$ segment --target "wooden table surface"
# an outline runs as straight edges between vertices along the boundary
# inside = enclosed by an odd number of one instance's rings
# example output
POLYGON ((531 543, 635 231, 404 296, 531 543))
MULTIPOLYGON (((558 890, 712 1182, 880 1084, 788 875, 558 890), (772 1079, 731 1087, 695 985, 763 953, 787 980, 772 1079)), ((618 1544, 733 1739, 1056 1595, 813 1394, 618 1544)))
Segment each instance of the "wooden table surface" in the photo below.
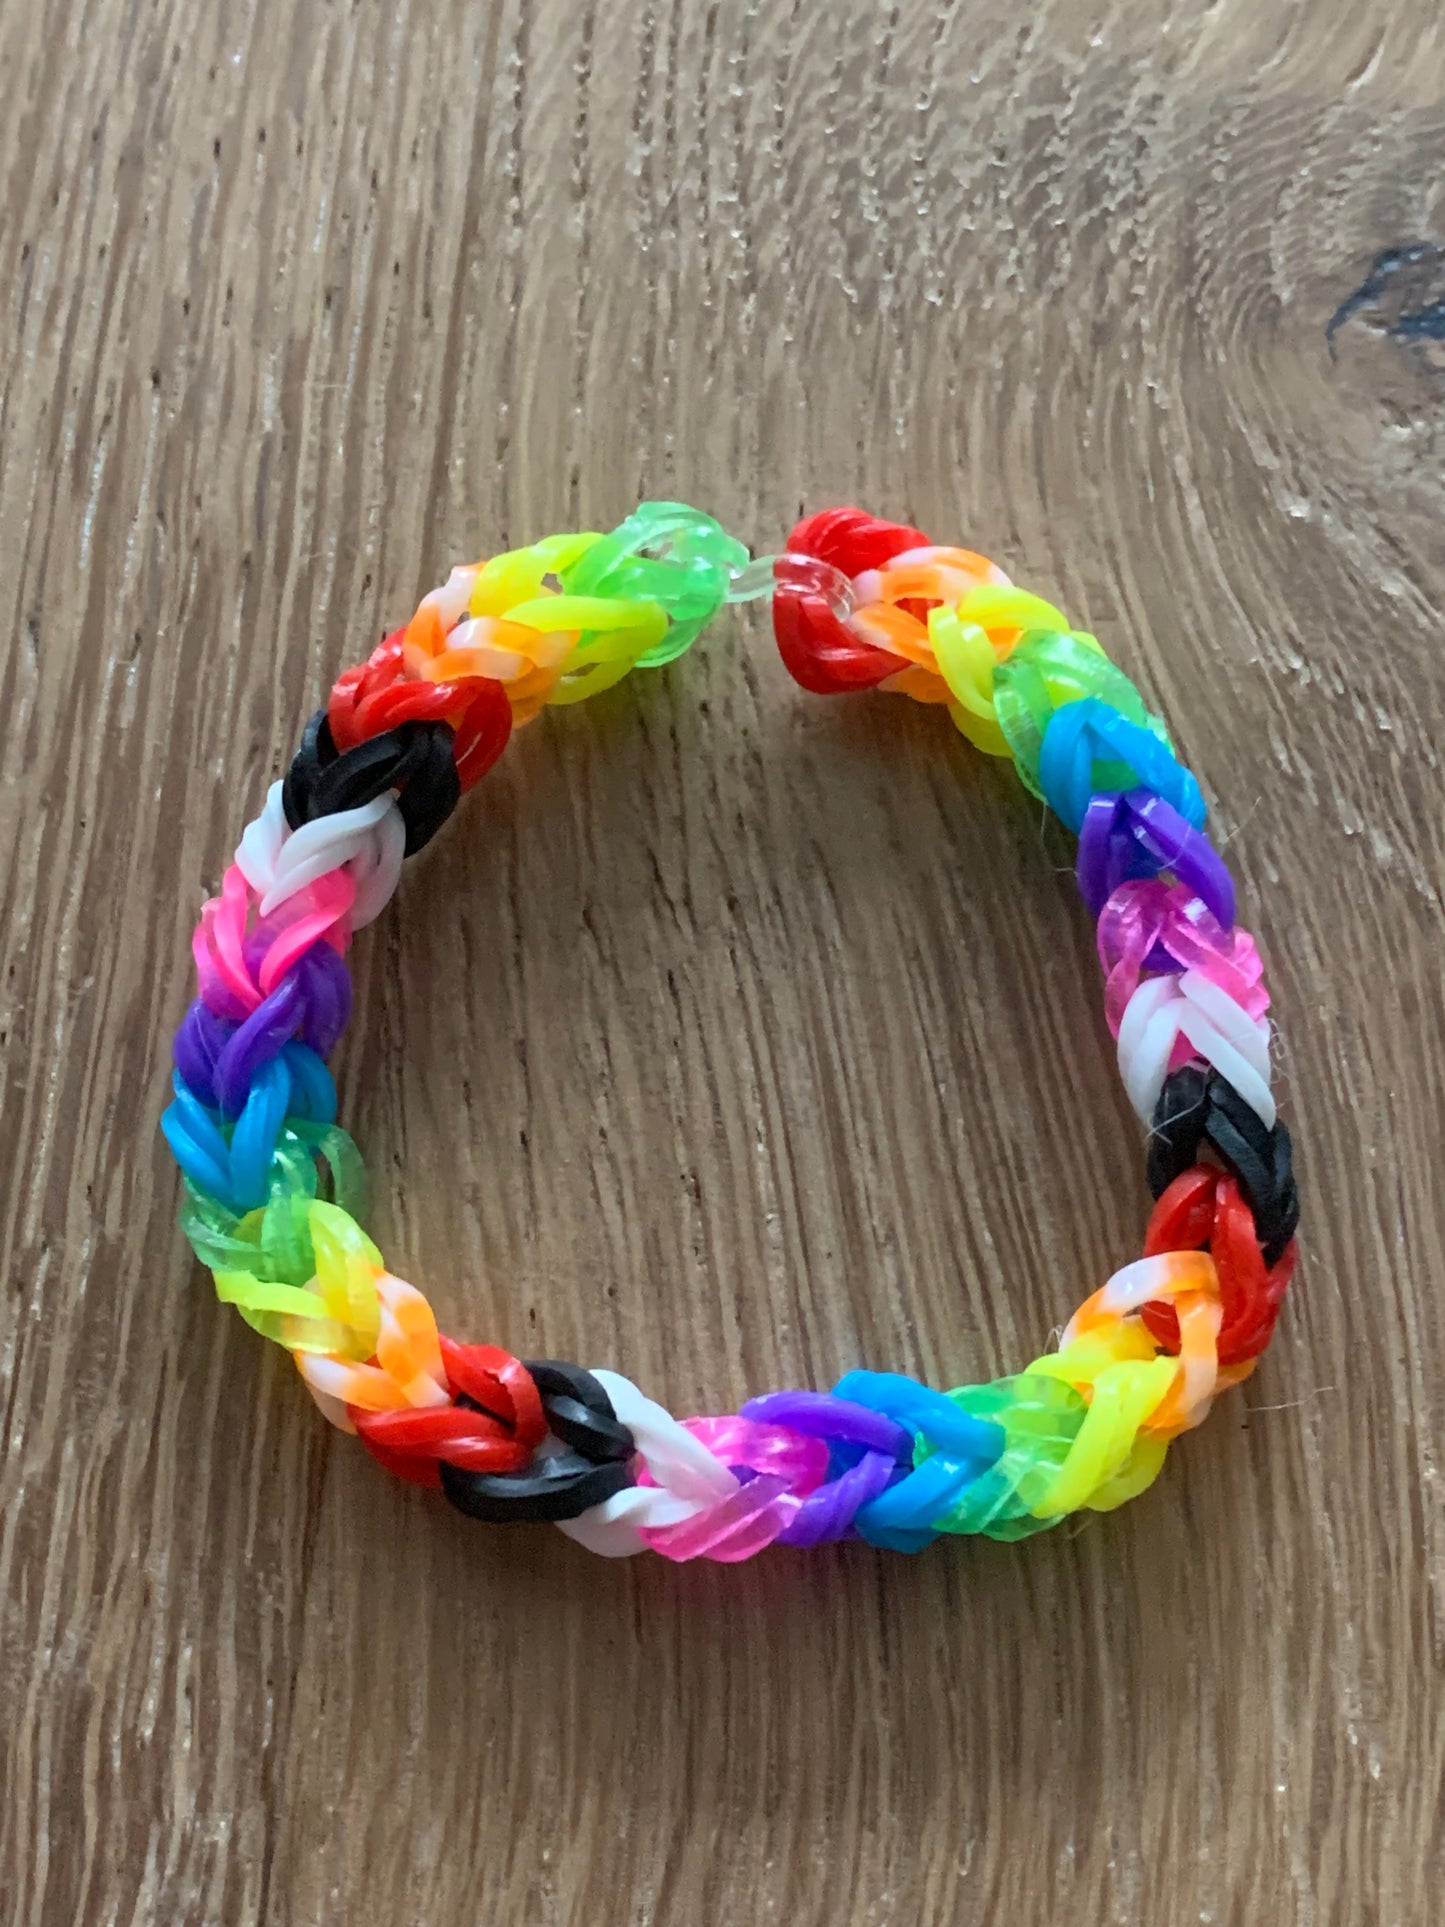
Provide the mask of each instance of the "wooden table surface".
MULTIPOLYGON (((1431 0, 831 4, 797 0, 5 5, 0 16, 0 556, 4 556, 0 854, 4 1494, 0 1544, 0 1914, 18 1927, 103 1923, 741 1923, 1423 1927, 1441 1918, 1445 1615, 1441 1368, 1445 670, 1440 617, 1445 404, 1445 26, 1431 0), (912 1560, 857 1545, 727 1567, 596 1561, 553 1530, 475 1528, 326 1428, 283 1357, 220 1307, 175 1227, 178 1182, 157 1133, 196 910, 323 689, 458 558, 621 516, 642 496, 688 498, 767 551, 802 509, 850 499, 985 550, 1092 628, 1166 716, 1206 787, 1272 974, 1283 1099, 1301 1151, 1304 1263, 1270 1356, 1136 1504, 1015 1547, 950 1539, 912 1560)), ((680 1411, 729 1411, 749 1393, 871 1363, 948 1385, 1016 1368, 1138 1242, 1147 1208, 1140 1134, 1117 1082, 1066 836, 935 713, 883 696, 824 703, 791 685, 757 608, 725 614, 686 660, 528 728, 354 950, 359 1010, 339 1059, 343 1113, 370 1159, 381 1245, 459 1334, 622 1368, 680 1411)))

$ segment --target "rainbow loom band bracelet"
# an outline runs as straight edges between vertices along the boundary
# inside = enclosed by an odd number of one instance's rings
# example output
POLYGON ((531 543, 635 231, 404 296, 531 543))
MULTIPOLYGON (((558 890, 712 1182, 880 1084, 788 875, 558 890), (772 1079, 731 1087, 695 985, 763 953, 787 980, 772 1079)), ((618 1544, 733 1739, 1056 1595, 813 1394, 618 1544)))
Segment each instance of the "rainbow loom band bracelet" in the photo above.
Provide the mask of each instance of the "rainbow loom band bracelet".
POLYGON ((342 674, 240 845, 192 940, 199 988, 175 1039, 174 1100, 161 1122, 184 1176, 183 1228, 223 1300, 290 1353, 322 1413, 400 1477, 441 1490, 458 1510, 489 1522, 550 1521, 595 1552, 739 1561, 769 1545, 852 1539, 912 1552, 945 1532, 1020 1539, 1080 1510, 1114 1508, 1153 1482, 1171 1437, 1199 1423, 1220 1391, 1246 1377, 1269 1340, 1294 1263, 1298 1207, 1289 1136, 1271 1097, 1267 999, 1255 942, 1234 924, 1234 884, 1204 832, 1205 801, 1135 688, 1088 635, 981 557, 845 508, 800 522, 783 555, 754 560, 709 517, 679 504, 646 504, 610 535, 563 534, 455 571, 363 664, 342 674), (1108 1019, 1128 1096, 1149 1133, 1148 1179, 1156 1200, 1142 1253, 1084 1302, 1059 1346, 1014 1376, 940 1393, 899 1374, 849 1370, 829 1393, 789 1390, 750 1400, 738 1415, 678 1420, 622 1376, 444 1337, 423 1294, 391 1274, 363 1229, 364 1173, 325 1066, 351 1011, 348 943, 394 893, 404 857, 422 848, 505 746, 514 724, 679 656, 724 603, 769 594, 783 662, 803 688, 828 694, 881 686, 941 706, 980 750, 1012 759, 1023 783, 1079 835, 1077 881, 1096 924, 1108 1019))

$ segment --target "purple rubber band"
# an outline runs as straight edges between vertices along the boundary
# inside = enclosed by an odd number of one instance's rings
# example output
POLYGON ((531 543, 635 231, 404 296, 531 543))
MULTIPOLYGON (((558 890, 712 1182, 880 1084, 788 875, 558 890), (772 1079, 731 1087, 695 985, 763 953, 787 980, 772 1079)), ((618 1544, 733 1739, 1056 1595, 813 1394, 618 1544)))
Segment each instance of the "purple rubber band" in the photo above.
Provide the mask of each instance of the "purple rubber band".
POLYGON ((1076 858, 1076 881, 1091 916, 1096 920, 1116 884, 1110 880, 1123 868, 1125 840, 1117 828, 1121 812, 1122 796, 1116 792, 1103 792, 1091 798, 1080 829, 1076 858))
MULTIPOLYGON (((1151 790, 1139 788, 1123 793, 1105 793, 1091 798, 1081 827, 1076 866, 1077 883, 1092 916, 1097 919, 1113 890, 1126 879, 1151 877, 1166 869, 1201 900, 1226 930, 1234 927, 1236 894, 1230 873, 1204 832, 1194 829, 1178 811, 1151 790)), ((1144 962, 1149 970, 1170 969, 1167 953, 1156 950, 1144 962)))
POLYGON ((863 1446, 870 1451, 886 1454, 896 1461, 911 1465, 914 1446, 913 1435, 903 1426, 879 1412, 855 1402, 812 1391, 796 1390, 763 1395, 747 1402, 740 1410, 744 1418, 781 1425, 802 1433, 829 1441, 863 1446))
POLYGON ((216 1067, 215 1086, 220 1109, 229 1116, 239 1116, 261 1065, 278 1056, 283 1046, 296 1032, 302 1005, 302 990, 294 972, 285 977, 274 992, 259 1005, 229 1040, 216 1067))
POLYGON ((903 1470, 890 1454, 869 1450, 860 1461, 835 1480, 820 1487, 804 1499, 795 1515, 778 1536, 778 1543, 804 1548, 853 1535, 853 1520, 861 1507, 881 1495, 903 1470))
POLYGON ((311 946, 225 1044, 215 1068, 214 1084, 219 1107, 230 1116, 240 1113, 258 1070, 296 1036, 324 1059, 338 1040, 351 1011, 351 980, 345 961, 330 945, 323 942, 311 946))
POLYGON ((349 970, 342 955, 328 943, 320 941, 307 950, 292 968, 300 976, 305 1000, 305 1013, 300 1032, 300 1039, 324 1059, 336 1045, 349 1019, 352 1001, 352 990, 349 970))
POLYGON ((236 1028, 234 1024, 218 1016, 198 997, 190 1005, 174 1039, 173 1058, 183 1080, 198 1100, 210 1110, 220 1108, 215 1085, 216 1068, 224 1047, 236 1028))

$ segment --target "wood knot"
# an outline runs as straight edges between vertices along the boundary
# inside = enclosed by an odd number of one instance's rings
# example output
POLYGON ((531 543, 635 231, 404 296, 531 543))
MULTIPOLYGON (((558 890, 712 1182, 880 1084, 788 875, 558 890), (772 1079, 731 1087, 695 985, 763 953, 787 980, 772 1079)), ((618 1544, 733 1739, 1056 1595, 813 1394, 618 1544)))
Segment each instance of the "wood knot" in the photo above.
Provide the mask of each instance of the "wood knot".
POLYGON ((1391 247, 1378 255, 1361 285, 1340 304, 1326 326, 1326 337, 1332 359, 1336 353, 1336 337, 1343 326, 1358 321, 1372 332, 1421 347, 1431 365, 1445 369, 1445 248, 1425 240, 1391 247))

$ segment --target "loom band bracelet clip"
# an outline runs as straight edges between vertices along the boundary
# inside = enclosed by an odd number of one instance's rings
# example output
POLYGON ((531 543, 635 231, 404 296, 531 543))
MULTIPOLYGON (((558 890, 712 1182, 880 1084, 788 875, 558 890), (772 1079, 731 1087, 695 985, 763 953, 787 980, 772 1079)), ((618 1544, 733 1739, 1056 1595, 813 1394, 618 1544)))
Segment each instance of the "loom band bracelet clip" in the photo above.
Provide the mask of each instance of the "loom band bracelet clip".
POLYGON ((849 621, 859 601, 851 578, 839 568, 821 557, 791 551, 757 558, 735 576, 725 599, 730 603, 741 603, 771 595, 775 637, 786 668, 799 685, 815 694, 874 687, 900 671, 899 658, 856 634, 849 621))
MULTIPOLYGON (((1194 826, 1167 800, 1148 788, 1136 787, 1127 791, 1098 793, 1090 799, 1080 827, 1076 864, 1076 880, 1090 916, 1097 920, 1114 889, 1121 883, 1169 872, 1201 901, 1226 931, 1234 927, 1236 910, 1235 889, 1231 874, 1204 831, 1194 826)), ((1143 963, 1146 970, 1171 969, 1168 953, 1156 946, 1143 963)))
POLYGON ((790 590, 821 598, 836 619, 845 620, 858 604, 852 580, 836 566, 815 556, 784 551, 778 554, 755 557, 733 574, 724 597, 726 604, 741 604, 776 595, 781 590, 790 590))

